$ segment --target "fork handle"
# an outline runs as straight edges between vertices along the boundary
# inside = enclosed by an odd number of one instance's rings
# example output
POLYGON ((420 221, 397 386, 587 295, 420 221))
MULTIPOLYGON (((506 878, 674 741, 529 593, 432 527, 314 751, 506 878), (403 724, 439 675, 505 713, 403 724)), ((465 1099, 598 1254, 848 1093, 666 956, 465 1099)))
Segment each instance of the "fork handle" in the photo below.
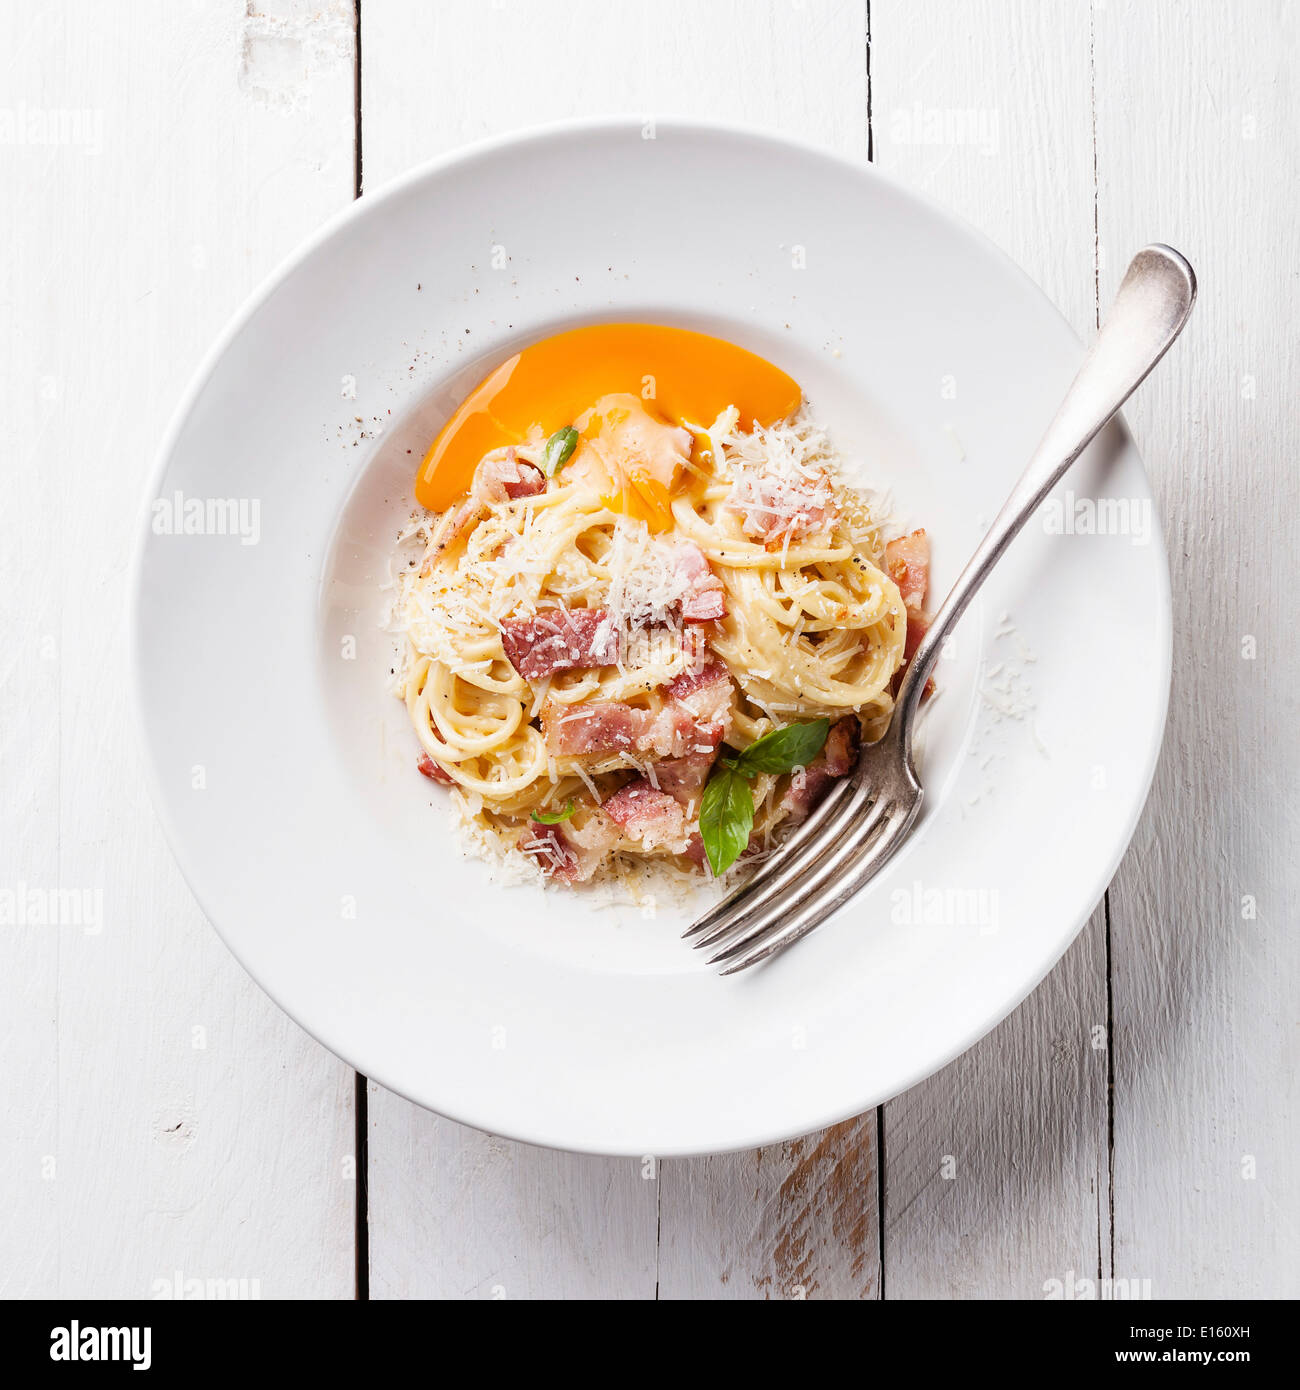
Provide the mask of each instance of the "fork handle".
POLYGON ((1185 325, 1196 298, 1196 277, 1184 256, 1164 244, 1153 244, 1140 251, 1133 259, 1118 290, 1113 306, 1051 424, 1018 482, 943 603, 915 653, 902 682, 890 731, 910 751, 912 729, 921 697, 944 640, 1004 551, 1062 476, 1159 361, 1185 325))

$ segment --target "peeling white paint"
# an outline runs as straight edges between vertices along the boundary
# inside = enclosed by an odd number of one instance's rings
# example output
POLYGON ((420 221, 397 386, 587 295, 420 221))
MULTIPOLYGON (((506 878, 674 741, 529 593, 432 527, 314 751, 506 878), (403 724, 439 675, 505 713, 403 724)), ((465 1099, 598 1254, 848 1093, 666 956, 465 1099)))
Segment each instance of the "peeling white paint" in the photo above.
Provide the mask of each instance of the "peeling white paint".
POLYGON ((330 4, 312 0, 249 0, 239 31, 239 89, 258 103, 286 113, 309 111, 316 77, 354 61, 355 16, 351 0, 331 0, 330 4))

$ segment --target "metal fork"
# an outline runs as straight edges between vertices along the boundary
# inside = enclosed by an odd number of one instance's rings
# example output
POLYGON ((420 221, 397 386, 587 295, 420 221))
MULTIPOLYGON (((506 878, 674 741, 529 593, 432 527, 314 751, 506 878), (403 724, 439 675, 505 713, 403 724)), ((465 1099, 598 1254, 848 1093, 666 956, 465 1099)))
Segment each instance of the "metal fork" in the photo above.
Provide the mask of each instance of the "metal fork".
POLYGON ((904 842, 922 806, 923 790, 914 766, 912 742, 920 699, 944 640, 1006 548, 1074 461, 1154 367, 1184 327, 1196 298, 1196 279, 1190 264, 1170 247, 1158 243, 1140 250, 1129 266, 1107 318, 1030 463, 942 605, 916 651, 901 683, 889 729, 879 741, 864 748, 853 774, 840 782, 792 836, 740 886, 686 930, 698 949, 725 943, 710 959, 725 975, 742 971, 790 947, 845 904, 883 867, 904 842))

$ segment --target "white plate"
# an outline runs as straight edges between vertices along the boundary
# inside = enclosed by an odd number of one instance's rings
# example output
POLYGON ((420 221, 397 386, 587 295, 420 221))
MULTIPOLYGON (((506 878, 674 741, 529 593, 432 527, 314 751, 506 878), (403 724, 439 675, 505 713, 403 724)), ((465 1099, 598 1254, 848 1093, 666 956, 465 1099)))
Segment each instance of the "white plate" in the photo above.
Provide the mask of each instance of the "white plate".
POLYGON ((411 504, 412 471, 438 424, 485 369, 525 342, 589 320, 651 320, 710 330, 758 351, 795 375, 840 444, 934 541, 934 593, 946 590, 1028 457, 1082 356, 1079 343, 1036 286, 978 235, 870 169, 768 136, 690 123, 603 120, 499 140, 426 167, 338 217, 257 294, 202 367, 163 446, 134 582, 134 670, 159 807, 181 866, 205 911, 254 978, 305 1028, 362 1072, 423 1105, 498 1134, 580 1151, 662 1155, 750 1146, 818 1128, 885 1100, 942 1065, 1002 1019, 1058 959, 1106 888, 1142 808, 1162 733, 1171 656, 1167 568, 1140 459, 1117 424, 1069 474, 1061 493, 1124 500, 1130 534, 1060 534, 1033 523, 1004 559, 940 665, 921 763, 929 804, 907 847, 850 907, 769 967, 723 981, 677 939, 687 913, 667 906, 653 920, 555 892, 499 887, 449 839, 440 792, 414 771, 416 743, 387 684, 393 642, 378 626, 391 539, 411 504), (164 533, 182 514, 184 501, 234 498, 244 506, 245 535, 164 533))

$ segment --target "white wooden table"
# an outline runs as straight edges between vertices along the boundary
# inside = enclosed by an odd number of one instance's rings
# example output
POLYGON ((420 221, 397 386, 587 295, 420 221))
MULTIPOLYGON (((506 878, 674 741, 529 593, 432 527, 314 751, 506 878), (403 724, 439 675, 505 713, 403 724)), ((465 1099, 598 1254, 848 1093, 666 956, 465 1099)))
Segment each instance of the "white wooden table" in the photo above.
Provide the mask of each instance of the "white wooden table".
MULTIPOLYGON (((0 919, 0 1186, 11 1198, 0 1232, 0 1295, 152 1295, 161 1281, 243 1278, 263 1296, 756 1298, 1087 1295, 1086 1280, 1139 1279, 1157 1296, 1297 1295, 1298 754, 1296 605, 1300 512, 1295 367, 1297 296, 1296 10, 1265 0, 977 0, 361 0, 359 26, 350 0, 4 0, 0 7, 0 294, 6 411, 0 538, 0 889, 57 905, 58 925, 0 919), (424 159, 484 135, 562 116, 619 111, 708 115, 782 130, 875 163, 969 218, 1038 278, 1082 335, 1091 331, 1132 250, 1156 237, 1179 246, 1201 273, 1201 300, 1188 333, 1128 414, 1154 482, 1172 561, 1177 641, 1169 732, 1148 810, 1110 893, 1063 962, 1019 1011, 961 1060, 876 1112, 803 1140, 746 1154, 644 1164, 539 1151, 456 1126, 358 1080, 262 997, 201 917, 170 857, 146 796, 124 680, 125 573, 146 477, 165 420, 205 348, 252 287, 330 214, 424 159)), ((1113 671, 1107 698, 1123 699, 1125 672, 1113 671)))

